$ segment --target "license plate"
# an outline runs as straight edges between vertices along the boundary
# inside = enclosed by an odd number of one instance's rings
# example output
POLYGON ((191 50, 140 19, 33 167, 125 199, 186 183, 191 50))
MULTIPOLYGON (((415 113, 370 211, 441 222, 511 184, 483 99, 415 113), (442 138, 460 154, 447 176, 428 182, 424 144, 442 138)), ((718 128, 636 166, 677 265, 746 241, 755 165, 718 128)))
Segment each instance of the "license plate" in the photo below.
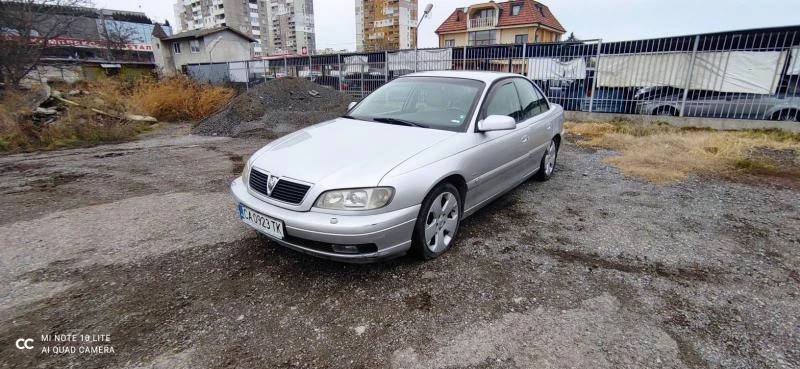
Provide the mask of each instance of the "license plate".
POLYGON ((284 239, 284 225, 282 221, 257 212, 241 204, 239 206, 239 215, 242 220, 249 225, 266 234, 279 239, 284 239))

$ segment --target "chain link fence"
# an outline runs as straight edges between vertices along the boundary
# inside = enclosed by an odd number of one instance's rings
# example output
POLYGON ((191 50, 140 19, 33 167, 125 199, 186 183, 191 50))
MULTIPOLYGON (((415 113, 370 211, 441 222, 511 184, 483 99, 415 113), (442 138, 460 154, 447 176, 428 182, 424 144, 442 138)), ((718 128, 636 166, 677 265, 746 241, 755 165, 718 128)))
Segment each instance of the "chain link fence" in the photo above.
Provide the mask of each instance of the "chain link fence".
POLYGON ((552 102, 560 104, 568 111, 601 112, 609 113, 746 119, 798 120, 800 116, 800 26, 793 26, 618 42, 604 42, 600 39, 569 42, 479 46, 274 58, 224 63, 187 65, 186 72, 195 79, 216 83, 242 83, 247 88, 274 78, 290 76, 308 79, 326 87, 346 92, 358 100, 396 77, 420 71, 460 70, 509 72, 524 75, 538 84, 552 102))

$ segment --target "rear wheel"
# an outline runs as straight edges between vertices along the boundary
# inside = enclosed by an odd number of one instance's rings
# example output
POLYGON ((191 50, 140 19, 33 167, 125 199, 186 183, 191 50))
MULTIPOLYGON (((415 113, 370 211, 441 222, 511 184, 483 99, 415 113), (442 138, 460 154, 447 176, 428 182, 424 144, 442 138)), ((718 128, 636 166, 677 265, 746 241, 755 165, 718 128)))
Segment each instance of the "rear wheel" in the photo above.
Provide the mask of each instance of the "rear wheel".
POLYGON ((412 238, 411 253, 424 260, 432 259, 440 255, 449 249, 457 233, 460 222, 462 210, 460 202, 461 197, 457 188, 449 183, 441 183, 428 194, 423 202, 415 227, 412 238))
POLYGON ((653 115, 660 116, 677 116, 679 115, 677 109, 667 106, 665 107, 661 107, 654 110, 653 115))
POLYGON ((772 119, 780 121, 796 122, 800 121, 800 111, 792 109, 787 109, 789 110, 784 110, 774 114, 772 119))

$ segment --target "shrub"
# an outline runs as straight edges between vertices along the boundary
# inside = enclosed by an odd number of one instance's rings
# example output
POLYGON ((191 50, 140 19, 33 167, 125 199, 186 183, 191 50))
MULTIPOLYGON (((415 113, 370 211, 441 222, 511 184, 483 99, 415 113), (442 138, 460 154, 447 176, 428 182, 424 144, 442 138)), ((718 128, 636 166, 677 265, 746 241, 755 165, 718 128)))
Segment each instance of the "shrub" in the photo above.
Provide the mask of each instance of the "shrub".
POLYGON ((178 76, 161 80, 143 79, 136 83, 130 96, 129 105, 134 112, 152 116, 162 121, 173 121, 196 120, 202 119, 215 112, 227 104, 234 95, 234 91, 229 88, 199 83, 184 76, 178 76))

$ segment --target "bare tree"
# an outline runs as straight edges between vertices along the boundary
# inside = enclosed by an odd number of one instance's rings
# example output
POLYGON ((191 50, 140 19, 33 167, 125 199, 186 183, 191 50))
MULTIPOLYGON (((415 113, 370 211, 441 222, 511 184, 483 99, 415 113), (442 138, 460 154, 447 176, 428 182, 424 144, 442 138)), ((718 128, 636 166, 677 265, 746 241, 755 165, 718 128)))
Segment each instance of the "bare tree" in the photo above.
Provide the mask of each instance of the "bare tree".
POLYGON ((47 47, 50 47, 53 40, 66 34, 77 20, 79 16, 91 11, 85 8, 92 6, 91 0, 0 0, 0 79, 8 85, 16 87, 22 79, 38 65, 47 47))
POLYGON ((110 61, 115 60, 115 54, 127 49, 134 36, 136 33, 136 29, 122 22, 111 20, 105 20, 101 23, 103 24, 103 29, 101 33, 101 38, 103 39, 107 52, 106 59, 110 61))

